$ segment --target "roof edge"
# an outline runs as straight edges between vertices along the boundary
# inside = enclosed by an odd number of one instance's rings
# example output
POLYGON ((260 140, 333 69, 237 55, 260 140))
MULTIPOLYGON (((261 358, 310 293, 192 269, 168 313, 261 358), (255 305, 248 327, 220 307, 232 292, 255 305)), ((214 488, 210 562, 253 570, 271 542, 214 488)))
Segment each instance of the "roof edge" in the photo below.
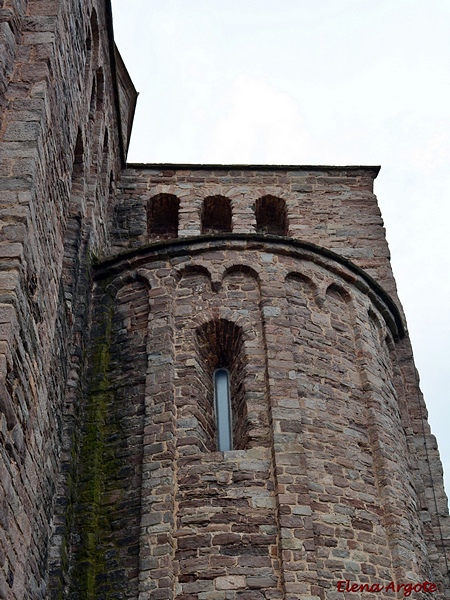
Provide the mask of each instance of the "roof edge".
POLYGON ((126 158, 136 105, 137 98, 138 94, 114 40, 113 15, 111 0, 105 0, 105 10, 109 57, 112 81, 113 93, 114 97, 113 102, 117 120, 118 137, 119 147, 119 155, 122 169, 126 167, 126 158), (130 102, 130 113, 127 120, 127 139, 124 139, 122 124, 118 75, 119 68, 129 83, 133 93, 130 102))
POLYGON ((161 169, 184 170, 201 170, 205 169, 212 170, 235 170, 288 171, 298 171, 302 170, 315 171, 363 171, 372 172, 375 178, 379 172, 382 166, 356 165, 293 165, 271 164, 219 164, 210 163, 206 164, 194 163, 127 163, 126 168, 133 169, 161 169))

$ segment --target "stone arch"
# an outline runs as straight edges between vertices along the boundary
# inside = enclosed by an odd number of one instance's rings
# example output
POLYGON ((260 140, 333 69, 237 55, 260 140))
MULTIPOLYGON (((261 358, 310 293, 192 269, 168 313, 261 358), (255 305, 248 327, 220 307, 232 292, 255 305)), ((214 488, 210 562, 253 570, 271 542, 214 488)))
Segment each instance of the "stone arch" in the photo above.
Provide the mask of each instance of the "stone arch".
POLYGON ((351 301, 351 295, 345 288, 334 282, 327 287, 326 292, 326 296, 334 298, 341 302, 348 303, 351 301))
MULTIPOLYGON (((246 265, 240 264, 228 266, 222 276, 221 289, 223 306, 228 310, 237 311, 238 314, 243 311, 247 314, 260 308, 261 303, 260 284, 260 279, 258 273, 252 268, 246 265)), ((242 323, 243 331, 248 327, 248 324, 242 323)), ((252 323, 253 328, 256 323, 252 323)))
POLYGON ((65 231, 63 245, 62 281, 65 298, 71 307, 72 305, 80 275, 81 256, 80 255, 82 243, 82 222, 84 214, 85 190, 85 156, 83 138, 81 130, 79 128, 75 144, 74 153, 71 188, 68 210, 68 218, 65 231))
POLYGON ((270 195, 266 195, 256 200, 255 204, 256 226, 257 232, 267 234, 285 236, 288 234, 288 218, 285 199, 270 195))
POLYGON ((188 265, 181 269, 176 271, 175 276, 176 281, 179 282, 185 277, 193 276, 198 275, 202 275, 211 281, 211 274, 209 270, 205 266, 193 264, 194 265, 188 265))
POLYGON ((99 43, 100 39, 99 34, 99 27, 96 9, 93 7, 91 14, 86 39, 86 51, 85 74, 85 81, 88 81, 91 70, 95 68, 98 63, 99 43))
POLYGON ((87 79, 90 71, 92 60, 92 34, 91 27, 89 26, 87 31, 86 40, 86 50, 85 73, 85 79, 87 79))
POLYGON ((251 277, 259 282, 260 280, 260 276, 258 272, 253 268, 248 265, 242 264, 235 264, 226 268, 223 274, 222 280, 226 280, 224 279, 229 276, 237 273, 244 274, 251 277))
POLYGON ((299 272, 290 272, 286 277, 286 282, 288 286, 288 290, 289 300, 296 304, 307 304, 311 302, 319 306, 323 303, 320 298, 319 289, 315 282, 311 278, 304 274, 299 272))
POLYGON ((201 231, 203 234, 208 233, 224 233, 232 231, 232 217, 231 202, 229 198, 219 195, 209 196, 204 199, 201 216, 201 231))
POLYGON ((82 130, 78 128, 74 151, 73 167, 72 172, 72 182, 71 193, 81 191, 80 188, 83 188, 82 191, 84 192, 84 175, 85 165, 84 146, 82 130))
POLYGON ((92 10, 90 22, 90 27, 92 34, 92 44, 94 65, 96 65, 98 60, 99 42, 99 26, 97 14, 95 7, 92 10))
MULTIPOLYGON (((393 381, 394 360, 394 345, 390 330, 382 316, 379 314, 370 306, 367 313, 370 326, 372 342, 374 350, 373 355, 377 359, 373 361, 373 365, 377 370, 377 374, 384 386, 390 387, 389 382, 393 381)), ((388 398, 394 390, 392 389, 385 394, 388 398)))
POLYGON ((152 288, 152 284, 144 274, 140 270, 136 271, 125 271, 116 276, 103 290, 103 293, 105 297, 104 303, 111 307, 115 303, 120 290, 128 285, 132 285, 134 282, 139 281, 149 290, 152 288))
POLYGON ((149 199, 147 207, 147 212, 148 234, 151 239, 169 239, 178 237, 179 211, 179 198, 173 194, 160 193, 149 199))
MULTIPOLYGON (((294 354, 297 366, 295 370, 306 380, 306 374, 310 365, 314 362, 314 358, 310 355, 308 346, 311 340, 315 343, 314 337, 320 332, 313 321, 315 315, 321 314, 320 308, 323 303, 318 301, 318 287, 312 279, 306 275, 300 272, 291 272, 285 277, 289 319, 291 332, 294 343, 294 354)), ((299 381, 300 388, 302 383, 299 381)))
MULTIPOLYGON (((323 308, 329 319, 329 323, 331 327, 328 336, 333 345, 335 352, 340 352, 342 357, 346 355, 350 357, 355 355, 356 350, 355 333, 355 308, 352 304, 352 294, 342 285, 335 281, 327 286, 325 294, 325 300, 323 308)), ((344 378, 351 369, 343 367, 342 374, 344 378)), ((342 359, 343 364, 346 361, 342 359)))
MULTIPOLYGON (((108 127, 105 127, 104 133, 103 144, 103 154, 105 160, 107 157, 107 152, 109 144, 109 136, 108 127)), ((112 176, 112 171, 110 174, 111 178, 112 176)))
MULTIPOLYGON (((105 194, 108 198, 106 219, 113 233, 117 235, 120 240, 120 233, 116 232, 116 204, 114 200, 115 198, 115 184, 116 184, 113 170, 110 162, 105 154, 103 160, 104 161, 105 183, 105 194), (108 171, 106 170, 108 166, 108 171)), ((105 134, 109 131, 106 127, 105 134)), ((105 153, 105 146, 104 151, 105 153)))
POLYGON ((388 329, 385 336, 384 341, 385 344, 389 351, 389 352, 393 352, 395 349, 395 342, 393 338, 390 330, 388 329))
POLYGON ((191 309, 192 295, 197 298, 201 298, 205 295, 211 294, 214 288, 214 285, 211 276, 211 274, 207 268, 201 265, 188 265, 175 274, 175 278, 178 290, 178 301, 183 304, 183 309, 186 310, 186 305, 189 304, 189 309, 191 309))
POLYGON ((368 314, 369 322, 372 326, 372 329, 375 334, 379 344, 382 344, 383 336, 383 329, 382 324, 378 316, 371 307, 369 308, 367 314, 368 314))
POLYGON ((245 372, 246 356, 242 329, 231 321, 224 319, 211 319, 196 329, 196 339, 198 354, 203 367, 202 379, 206 392, 206 406, 209 410, 209 419, 215 432, 217 428, 214 416, 214 395, 213 382, 215 369, 226 368, 230 375, 230 389, 232 440, 232 449, 243 449, 247 447, 248 437, 248 431, 247 408, 245 398, 245 372))
MULTIPOLYGON (((105 146, 104 113, 104 77, 102 68, 98 68, 95 73, 92 83, 90 104, 88 129, 90 157, 89 174, 88 184, 91 191, 88 200, 88 205, 93 207, 95 203, 100 205, 103 218, 106 207, 106 197, 105 189, 106 179, 104 171, 109 152, 106 139, 106 148, 105 146)), ((96 220, 94 227, 97 228, 101 221, 96 220)))

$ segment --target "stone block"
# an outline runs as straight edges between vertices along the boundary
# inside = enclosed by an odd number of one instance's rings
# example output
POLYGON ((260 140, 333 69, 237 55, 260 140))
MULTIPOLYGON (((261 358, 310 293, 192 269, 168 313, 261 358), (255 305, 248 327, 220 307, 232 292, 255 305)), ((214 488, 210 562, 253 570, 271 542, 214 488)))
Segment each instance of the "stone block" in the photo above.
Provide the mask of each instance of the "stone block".
POLYGON ((214 580, 215 589, 220 590, 236 590, 245 588, 246 584, 246 579, 244 576, 234 575, 228 575, 230 576, 218 577, 214 580))

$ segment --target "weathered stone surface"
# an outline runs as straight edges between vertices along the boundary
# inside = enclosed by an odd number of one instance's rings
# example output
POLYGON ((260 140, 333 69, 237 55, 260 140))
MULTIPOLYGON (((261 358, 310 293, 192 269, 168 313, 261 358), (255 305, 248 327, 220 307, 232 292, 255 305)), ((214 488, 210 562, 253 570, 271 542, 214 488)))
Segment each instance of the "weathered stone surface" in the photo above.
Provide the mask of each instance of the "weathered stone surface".
POLYGON ((125 159, 136 94, 113 43, 109 2, 101 0, 0 0, 0 564, 0 596, 9 600, 96 599, 313 600, 339 597, 335 582, 437 581, 442 599, 450 594, 445 560, 450 538, 448 515, 436 442, 430 432, 393 279, 381 217, 372 189, 377 167, 275 167, 180 165, 127 165, 125 159), (218 452, 214 373, 219 368, 229 370, 232 449, 218 452))
POLYGON ((235 590, 244 588, 246 584, 246 579, 242 576, 229 576, 225 577, 219 577, 215 579, 215 586, 217 590, 235 590))
POLYGON ((2 345, 0 360, 1 381, 0 420, 1 463, 7 467, 8 479, 3 471, 0 481, 0 497, 11 507, 5 537, 0 537, 0 546, 9 557, 2 567, 9 600, 26 597, 37 599, 51 597, 53 585, 60 587, 69 534, 66 526, 72 517, 67 512, 73 492, 69 484, 73 475, 69 467, 76 452, 74 435, 79 403, 81 355, 85 342, 80 332, 86 328, 90 257, 107 244, 108 190, 117 178, 119 167, 119 147, 111 65, 104 43, 99 44, 99 21, 106 37, 108 19, 103 2, 28 2, 22 1, 7 3, 0 16, 0 210, 1 246, 0 300, 2 307, 2 345), (88 188, 92 201, 80 216, 77 231, 67 221, 78 196, 87 197, 88 188), (49 549, 50 564, 45 564, 44 547, 49 549))

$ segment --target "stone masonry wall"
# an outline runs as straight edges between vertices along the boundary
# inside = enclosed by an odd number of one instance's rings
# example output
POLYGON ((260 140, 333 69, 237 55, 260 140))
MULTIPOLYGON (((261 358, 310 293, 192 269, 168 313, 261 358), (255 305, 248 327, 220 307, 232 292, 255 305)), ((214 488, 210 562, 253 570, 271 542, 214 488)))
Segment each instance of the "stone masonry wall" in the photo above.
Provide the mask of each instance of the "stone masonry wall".
POLYGON ((77 471, 75 519, 72 535, 73 542, 70 552, 70 598, 93 599, 103 597, 123 598, 138 595, 139 561, 139 534, 140 530, 143 451, 145 376, 147 364, 147 342, 149 307, 149 289, 146 280, 126 278, 96 289, 95 326, 92 331, 93 343, 88 351, 89 377, 88 398, 83 426, 81 449, 77 471))
POLYGON ((448 596, 449 523, 438 450, 430 429, 395 288, 383 226, 373 190, 377 167, 309 167, 132 165, 123 170, 136 93, 113 42, 110 0, 0 0, 0 598, 11 600, 122 598, 165 600, 338 600, 337 579, 366 583, 436 581, 439 599, 448 596), (233 450, 218 452, 213 376, 217 368, 229 371, 233 450))
POLYGON ((201 212, 204 199, 213 196, 223 196, 231 200, 232 212, 232 232, 237 233, 256 233, 255 203, 258 199, 268 195, 283 199, 286 204, 289 237, 312 243, 337 252, 362 268, 377 281, 395 298, 396 294, 382 219, 373 190, 373 182, 378 172, 378 167, 258 167, 186 165, 129 165, 122 175, 112 228, 115 239, 114 251, 136 248, 153 240, 147 229, 147 208, 152 199, 160 194, 171 194, 180 200, 178 238, 200 235, 201 212))
MULTIPOLYGON (((99 282, 126 272, 146 277, 150 285, 149 348, 146 382, 143 453, 143 499, 141 506, 140 598, 220 599, 307 598, 339 599, 336 582, 346 579, 363 584, 432 580, 440 583, 440 597, 445 597, 445 566, 434 559, 437 553, 443 555, 442 536, 448 540, 448 516, 431 497, 429 471, 424 470, 425 459, 415 451, 425 438, 412 423, 418 401, 406 393, 407 372, 401 358, 404 334, 399 311, 378 286, 337 254, 271 237, 239 237, 231 233, 150 245, 107 261, 97 271, 99 282), (230 368, 226 346, 230 343, 242 366, 233 375, 239 379, 239 403, 232 406, 237 446, 231 452, 217 453, 210 365, 230 368)), ((438 499, 444 491, 436 478, 433 483, 438 499)), ((391 598, 391 592, 382 592, 379 597, 391 598)))
MULTIPOLYGON (((287 234, 291 239, 314 244, 333 251, 360 267, 389 293, 401 315, 401 307, 397 298, 382 221, 373 191, 373 180, 378 172, 376 168, 300 167, 258 167, 183 165, 131 165, 123 174, 118 199, 111 224, 114 237, 114 251, 124 252, 157 242, 162 237, 150 231, 148 215, 154 201, 164 196, 178 207, 178 252, 183 253, 183 242, 202 234, 203 214, 208 200, 216 198, 222 203, 230 200, 232 213, 231 236, 264 235, 265 230, 257 224, 257 203, 261 206, 266 197, 285 203, 287 234)), ((446 571, 444 541, 448 536, 446 496, 442 484, 442 469, 438 456, 436 441, 430 432, 425 405, 421 396, 408 337, 401 337, 390 351, 399 404, 402 408, 402 428, 405 433, 414 488, 419 495, 424 528, 430 555, 440 557, 442 573, 446 571)), ((386 362, 369 379, 379 376, 386 367, 386 362)), ((370 346, 357 346, 355 352, 365 353, 370 346)), ((364 388, 371 385, 370 381, 361 381, 364 388)), ((373 404, 371 415, 377 409, 373 404)), ((227 224, 222 233, 229 231, 227 224)), ((213 281, 213 289, 219 282, 213 281)), ((174 226, 171 218, 171 231, 174 226)))
POLYGON ((73 451, 73 432, 87 313, 87 295, 91 257, 107 245, 107 202, 121 165, 104 3, 47 0, 11 2, 5 0, 0 8, 0 379, 0 598, 47 598, 48 568, 55 576, 61 568, 61 548, 64 544, 67 497, 67 467, 73 451))

